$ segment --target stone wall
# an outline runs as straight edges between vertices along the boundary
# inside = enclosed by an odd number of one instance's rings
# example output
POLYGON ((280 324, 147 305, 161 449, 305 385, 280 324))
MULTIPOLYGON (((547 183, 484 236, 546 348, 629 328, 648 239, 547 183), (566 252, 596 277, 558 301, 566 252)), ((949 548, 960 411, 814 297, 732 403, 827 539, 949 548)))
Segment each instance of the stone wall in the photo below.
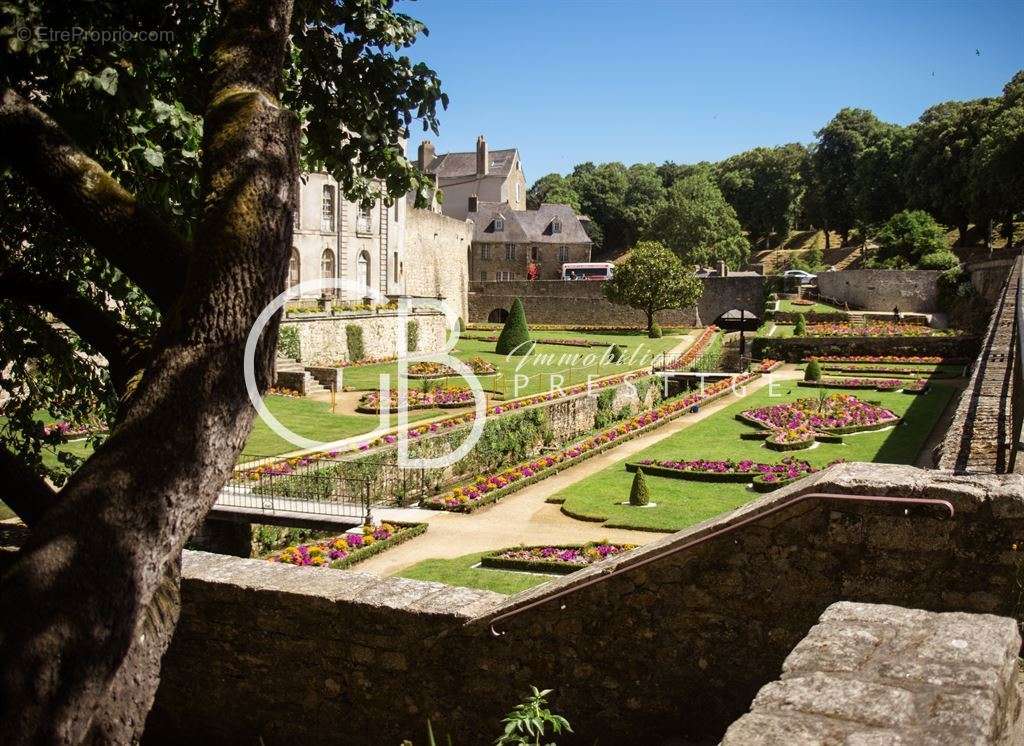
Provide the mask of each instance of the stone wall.
POLYGON ((830 604, 840 600, 895 604, 939 612, 958 611, 1020 617, 1019 586, 1022 552, 1013 551, 1024 530, 1024 479, 1019 476, 963 476, 882 464, 847 464, 834 467, 754 501, 740 509, 508 599, 487 592, 354 572, 278 565, 260 561, 185 552, 181 620, 164 661, 162 679, 145 737, 149 744, 200 742, 287 744, 337 739, 339 733, 371 734, 375 744, 423 739, 426 720, 458 744, 490 744, 500 730, 500 718, 534 685, 553 688, 552 706, 571 721, 577 736, 565 744, 660 742, 667 739, 715 741, 746 711, 760 688, 777 678, 784 660, 830 604), (796 493, 814 492, 924 496, 948 500, 957 513, 951 520, 940 507, 832 500, 793 501, 796 493), (575 592, 500 622, 494 616, 571 589, 575 592), (593 576, 627 566, 634 568, 596 584, 584 585, 593 576))
POLYGON ((473 234, 472 223, 452 218, 428 210, 408 209, 405 227, 405 254, 404 273, 406 294, 413 296, 445 298, 460 317, 466 320, 468 316, 469 253, 473 234))
MULTIPOLYGON (((351 325, 361 327, 365 357, 392 357, 397 354, 396 341, 398 316, 396 312, 383 311, 376 313, 348 313, 336 316, 312 315, 293 317, 282 322, 282 326, 292 326, 298 330, 300 353, 300 360, 305 363, 335 363, 349 360, 346 327, 351 325)), ((415 321, 419 326, 417 352, 439 351, 443 348, 445 338, 444 317, 437 312, 415 312, 408 315, 407 321, 415 321)))
POLYGON ((861 269, 819 273, 817 277, 818 291, 821 297, 838 301, 839 306, 845 302, 854 309, 889 311, 898 306, 901 311, 931 312, 939 310, 938 301, 938 279, 942 272, 935 270, 888 270, 861 269))
MULTIPOLYGON (((646 322, 644 314, 635 309, 610 303, 603 296, 603 283, 594 281, 536 281, 532 282, 472 282, 470 287, 469 316, 471 322, 486 322, 495 309, 508 310, 516 296, 523 302, 529 323, 543 324, 592 325, 643 327, 646 322)), ((733 309, 745 310, 760 319, 764 314, 764 277, 759 275, 704 278, 704 291, 695 309, 660 311, 656 316, 660 325, 701 326, 712 323, 722 314, 733 309)))
POLYGON ((1015 368, 1015 316, 1017 312, 1017 292, 1022 273, 1019 259, 1008 278, 1004 279, 1004 289, 992 314, 980 354, 975 358, 970 380, 958 403, 952 422, 936 453, 936 461, 941 468, 960 472, 983 473, 1001 473, 1009 469, 1013 447, 1013 424, 1015 368))
POLYGON ((935 613, 895 606, 841 602, 831 605, 784 662, 781 679, 765 685, 756 696, 749 713, 729 727, 721 746, 762 746, 798 743, 927 744, 955 746, 971 743, 1022 744, 1020 675, 1018 661, 1021 638, 1013 618, 957 613, 935 613))
POLYGON ((980 296, 989 304, 993 305, 999 297, 1014 264, 1015 258, 1001 258, 971 263, 966 268, 970 276, 972 285, 980 296))
POLYGON ((938 356, 950 358, 972 359, 978 347, 977 337, 957 336, 930 337, 758 337, 751 342, 751 353, 755 359, 771 358, 792 362, 799 362, 813 356, 897 355, 906 356, 938 356))

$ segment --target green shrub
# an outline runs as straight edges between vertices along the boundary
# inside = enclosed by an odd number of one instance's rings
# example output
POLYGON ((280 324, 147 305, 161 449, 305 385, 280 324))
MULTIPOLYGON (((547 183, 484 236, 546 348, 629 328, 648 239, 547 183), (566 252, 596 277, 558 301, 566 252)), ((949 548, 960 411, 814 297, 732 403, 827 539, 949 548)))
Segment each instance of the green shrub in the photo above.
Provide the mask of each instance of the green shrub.
POLYGON ((612 363, 619 363, 623 358, 625 353, 622 347, 618 345, 612 345, 609 351, 609 361, 612 363))
POLYGON ((637 468, 632 483, 629 499, 630 506, 645 506, 649 504, 650 500, 649 492, 643 470, 642 468, 637 468))
POLYGON ((871 263, 875 267, 896 268, 917 266, 923 257, 929 254, 948 251, 948 245, 944 229, 927 212, 920 210, 905 210, 892 216, 882 227, 875 238, 879 247, 871 263))
POLYGON ((466 331, 466 324, 463 318, 459 316, 457 327, 459 332, 461 333, 466 331))
POLYGON ((412 320, 407 323, 407 352, 415 352, 418 348, 418 337, 419 327, 417 321, 412 320))
POLYGON ((530 338, 524 309, 520 299, 516 298, 513 303, 507 320, 496 344, 495 353, 503 355, 527 355, 532 346, 528 344, 530 338))
POLYGON ((277 353, 279 356, 297 360, 301 360, 301 349, 298 331, 297 327, 290 325, 281 325, 278 332, 277 353))
POLYGON ((355 325, 347 325, 345 329, 348 353, 348 357, 350 361, 358 361, 364 359, 365 355, 365 351, 363 339, 363 331, 362 327, 355 325))
POLYGON ((821 370, 820 365, 817 360, 811 360, 806 366, 804 378, 805 381, 820 381, 822 373, 821 370))
POLYGON ((953 252, 946 250, 940 250, 923 255, 918 263, 918 268, 924 270, 948 270, 959 266, 959 259, 953 252))
POLYGON ((804 314, 800 314, 797 319, 793 332, 794 336, 801 336, 805 335, 807 331, 806 326, 806 322, 804 314))
POLYGON ((658 338, 662 338, 663 334, 660 325, 656 322, 654 322, 650 330, 649 334, 649 338, 657 339, 658 338))

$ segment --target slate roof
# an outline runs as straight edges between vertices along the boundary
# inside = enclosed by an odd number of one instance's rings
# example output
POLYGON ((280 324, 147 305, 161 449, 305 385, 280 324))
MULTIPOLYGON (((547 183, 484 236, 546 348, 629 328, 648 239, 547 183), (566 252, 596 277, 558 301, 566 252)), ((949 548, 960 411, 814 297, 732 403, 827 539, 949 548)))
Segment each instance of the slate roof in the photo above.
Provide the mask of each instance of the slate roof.
POLYGON ((589 244, 590 240, 571 206, 543 203, 538 210, 513 210, 508 203, 490 203, 480 202, 476 212, 469 213, 468 218, 474 222, 474 242, 492 243, 589 244), (504 231, 495 231, 495 220, 500 214, 505 220, 504 231), (556 217, 561 221, 561 233, 552 232, 552 224, 556 217))
MULTIPOLYGON (((476 176, 476 151, 469 152, 455 152, 438 155, 426 168, 427 173, 436 175, 441 178, 454 178, 476 176)), ((517 149, 511 149, 493 150, 489 151, 489 175, 496 176, 507 176, 511 171, 517 155, 517 149)))

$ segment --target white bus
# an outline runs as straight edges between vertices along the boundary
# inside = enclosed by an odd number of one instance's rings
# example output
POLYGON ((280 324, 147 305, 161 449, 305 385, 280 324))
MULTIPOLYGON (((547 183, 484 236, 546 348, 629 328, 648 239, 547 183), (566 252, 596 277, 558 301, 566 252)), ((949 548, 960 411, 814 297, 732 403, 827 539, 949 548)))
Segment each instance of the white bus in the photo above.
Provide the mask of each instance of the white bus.
POLYGON ((579 263, 564 263, 562 266, 562 279, 567 281, 578 280, 607 280, 611 278, 613 274, 614 266, 611 262, 581 262, 579 263))

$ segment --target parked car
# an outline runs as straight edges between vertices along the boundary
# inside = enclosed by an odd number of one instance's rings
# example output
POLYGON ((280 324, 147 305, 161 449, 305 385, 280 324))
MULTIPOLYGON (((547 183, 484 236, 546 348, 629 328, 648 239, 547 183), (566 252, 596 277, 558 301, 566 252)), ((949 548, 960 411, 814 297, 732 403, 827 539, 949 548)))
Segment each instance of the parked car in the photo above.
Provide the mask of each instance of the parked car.
POLYGON ((796 278, 800 280, 801 284, 809 284, 818 277, 814 274, 801 270, 795 269, 785 270, 782 276, 786 278, 796 278))

